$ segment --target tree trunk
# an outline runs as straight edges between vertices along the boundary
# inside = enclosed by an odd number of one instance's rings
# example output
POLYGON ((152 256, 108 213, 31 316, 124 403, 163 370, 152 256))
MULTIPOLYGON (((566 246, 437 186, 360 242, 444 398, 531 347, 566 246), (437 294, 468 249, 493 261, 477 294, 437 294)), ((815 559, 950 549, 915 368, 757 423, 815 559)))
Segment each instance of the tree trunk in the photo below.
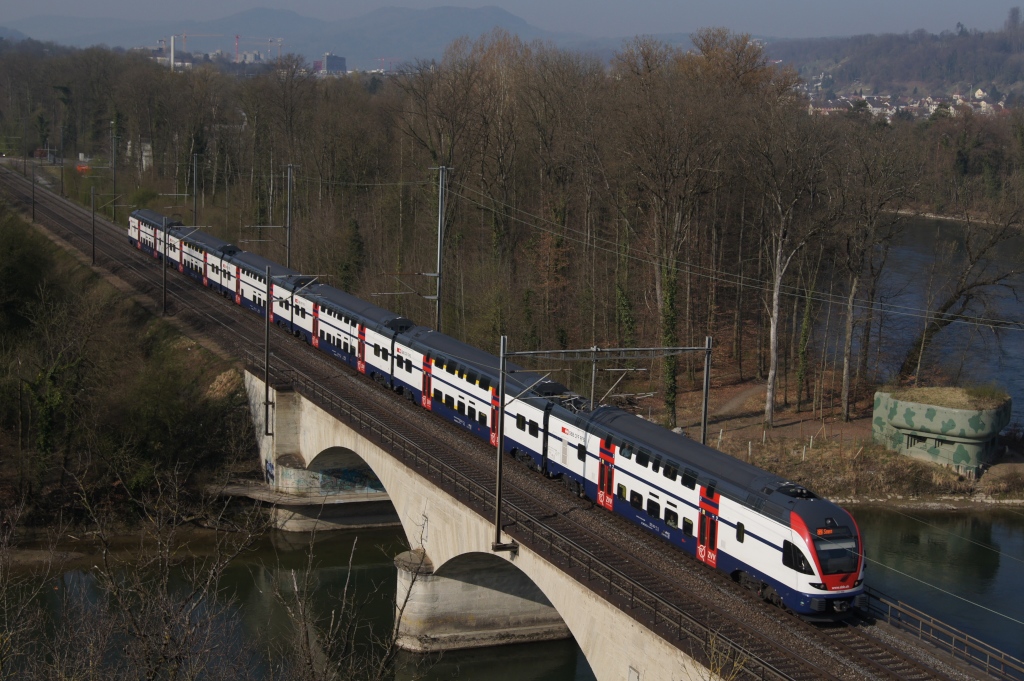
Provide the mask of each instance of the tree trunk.
POLYGON ((775 392, 778 369, 778 336, 781 301, 781 287, 784 271, 783 249, 785 240, 780 238, 775 248, 771 309, 769 321, 769 362, 764 419, 765 426, 769 428, 773 426, 774 418, 775 392))
POLYGON ((854 304, 860 281, 859 275, 854 275, 851 279, 846 305, 846 314, 843 353, 843 373, 841 403, 841 417, 844 422, 850 421, 850 395, 851 373, 852 344, 854 332, 854 304))

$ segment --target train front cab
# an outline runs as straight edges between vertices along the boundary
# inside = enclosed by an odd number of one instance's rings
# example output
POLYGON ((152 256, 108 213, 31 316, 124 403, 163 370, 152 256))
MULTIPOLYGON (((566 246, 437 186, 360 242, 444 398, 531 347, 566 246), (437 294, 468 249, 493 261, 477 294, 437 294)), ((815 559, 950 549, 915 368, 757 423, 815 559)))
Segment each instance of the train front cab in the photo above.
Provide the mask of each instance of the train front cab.
POLYGON ((795 603, 788 606, 803 615, 832 617, 843 614, 853 607, 863 608, 865 598, 863 586, 865 564, 859 528, 848 512, 830 503, 819 501, 814 507, 795 510, 791 515, 793 541, 790 546, 799 548, 788 556, 784 548, 783 558, 784 564, 788 561, 798 575, 799 593, 794 595, 795 603), (804 555, 811 556, 809 561, 804 555))

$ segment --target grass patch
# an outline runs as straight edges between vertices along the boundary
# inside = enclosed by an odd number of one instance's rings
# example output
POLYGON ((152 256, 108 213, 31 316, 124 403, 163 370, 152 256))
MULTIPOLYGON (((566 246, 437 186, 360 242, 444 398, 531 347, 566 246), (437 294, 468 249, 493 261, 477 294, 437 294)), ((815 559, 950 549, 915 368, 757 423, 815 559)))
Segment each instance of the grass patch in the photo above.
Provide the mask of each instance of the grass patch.
POLYGON ((993 409, 1000 406, 1009 399, 1007 393, 997 386, 991 385, 964 388, 956 387, 924 387, 904 389, 893 392, 892 397, 898 400, 954 409, 972 410, 993 409))
MULTIPOLYGON (((879 445, 858 443, 851 447, 848 442, 841 448, 833 442, 818 444, 817 440, 814 449, 804 450, 803 445, 796 446, 791 442, 770 442, 764 446, 755 446, 752 451, 750 463, 805 486, 821 496, 828 498, 837 498, 861 496, 882 497, 897 495, 909 497, 951 494, 972 494, 976 488, 976 482, 962 477, 951 469, 920 461, 890 451, 879 445)), ((748 460, 744 442, 744 451, 730 451, 738 458, 748 460)))

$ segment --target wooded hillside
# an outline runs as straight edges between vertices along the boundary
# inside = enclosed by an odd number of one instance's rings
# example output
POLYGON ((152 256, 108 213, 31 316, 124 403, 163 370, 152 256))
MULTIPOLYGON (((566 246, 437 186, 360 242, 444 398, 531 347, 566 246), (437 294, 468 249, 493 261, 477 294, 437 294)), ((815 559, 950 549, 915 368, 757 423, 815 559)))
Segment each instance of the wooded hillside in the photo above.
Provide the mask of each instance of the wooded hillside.
MULTIPOLYGON (((717 339, 718 376, 765 378, 771 386, 764 419, 771 424, 776 402, 822 405, 824 361, 836 364, 845 413, 858 384, 879 379, 876 348, 889 347, 884 318, 907 314, 921 335, 901 362, 904 377, 919 373, 932 337, 953 321, 981 324, 992 287, 1012 284, 1013 269, 994 270, 990 258, 1020 231, 1024 118, 940 115, 925 123, 877 122, 861 109, 846 117, 809 117, 793 71, 772 65, 761 47, 744 36, 709 29, 696 35, 692 54, 643 38, 626 45, 609 68, 587 56, 521 41, 501 32, 452 44, 441 61, 413 64, 401 75, 316 79, 292 56, 262 75, 239 79, 208 67, 174 74, 144 58, 100 50, 44 52, 31 44, 5 45, 0 58, 0 131, 14 154, 49 146, 90 157, 91 170, 65 170, 65 190, 85 202, 93 185, 107 206, 114 191, 107 161, 115 145, 117 203, 148 207, 204 226, 246 248, 284 261, 282 230, 252 227, 285 224, 288 164, 294 168, 292 265, 423 323, 433 325, 433 279, 415 274, 435 271, 438 165, 450 167, 446 216, 443 331, 495 352, 500 334, 510 334, 512 349, 678 345, 702 345, 706 334, 717 339), (933 293, 926 309, 888 310, 877 284, 904 226, 901 212, 918 207, 966 219, 958 257, 936 263, 933 293), (830 356, 825 343, 838 337, 840 352, 830 356), (192 212, 192 187, 198 187, 198 217, 192 212)), ((693 386, 701 367, 697 357, 664 361, 634 387, 655 392, 666 424, 675 425, 679 387, 693 386)))

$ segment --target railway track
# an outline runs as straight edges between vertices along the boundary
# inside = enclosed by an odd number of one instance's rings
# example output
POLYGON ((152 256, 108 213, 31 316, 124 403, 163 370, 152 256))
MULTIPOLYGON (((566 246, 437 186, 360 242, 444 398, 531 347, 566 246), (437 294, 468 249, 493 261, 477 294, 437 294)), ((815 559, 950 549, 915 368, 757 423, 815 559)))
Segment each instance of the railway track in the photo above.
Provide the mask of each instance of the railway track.
MULTIPOLYGON (((522 544, 540 552, 588 586, 695 657, 706 655, 709 641, 728 646, 734 661, 747 669, 741 678, 813 679, 935 679, 945 681, 953 678, 915 661, 854 626, 816 627, 753 599, 724 575, 707 569, 638 528, 559 489, 552 482, 511 465, 504 483, 504 530, 522 544)), ((271 380, 293 383, 303 394, 324 406, 371 420, 415 460, 416 467, 486 517, 493 516, 493 451, 470 436, 438 422, 393 393, 376 389, 370 382, 279 331, 275 333, 271 380)), ((263 321, 172 271, 167 274, 167 293, 173 315, 238 357, 250 354, 249 364, 262 364, 252 351, 263 346, 263 321)), ((153 261, 129 246, 124 229, 97 218, 95 238, 96 264, 155 301, 160 299, 161 273, 153 261)), ((89 210, 36 187, 36 221, 84 253, 92 250, 89 210)), ((0 188, 17 205, 26 206, 32 195, 29 181, 4 168, 0 173, 0 188)))

